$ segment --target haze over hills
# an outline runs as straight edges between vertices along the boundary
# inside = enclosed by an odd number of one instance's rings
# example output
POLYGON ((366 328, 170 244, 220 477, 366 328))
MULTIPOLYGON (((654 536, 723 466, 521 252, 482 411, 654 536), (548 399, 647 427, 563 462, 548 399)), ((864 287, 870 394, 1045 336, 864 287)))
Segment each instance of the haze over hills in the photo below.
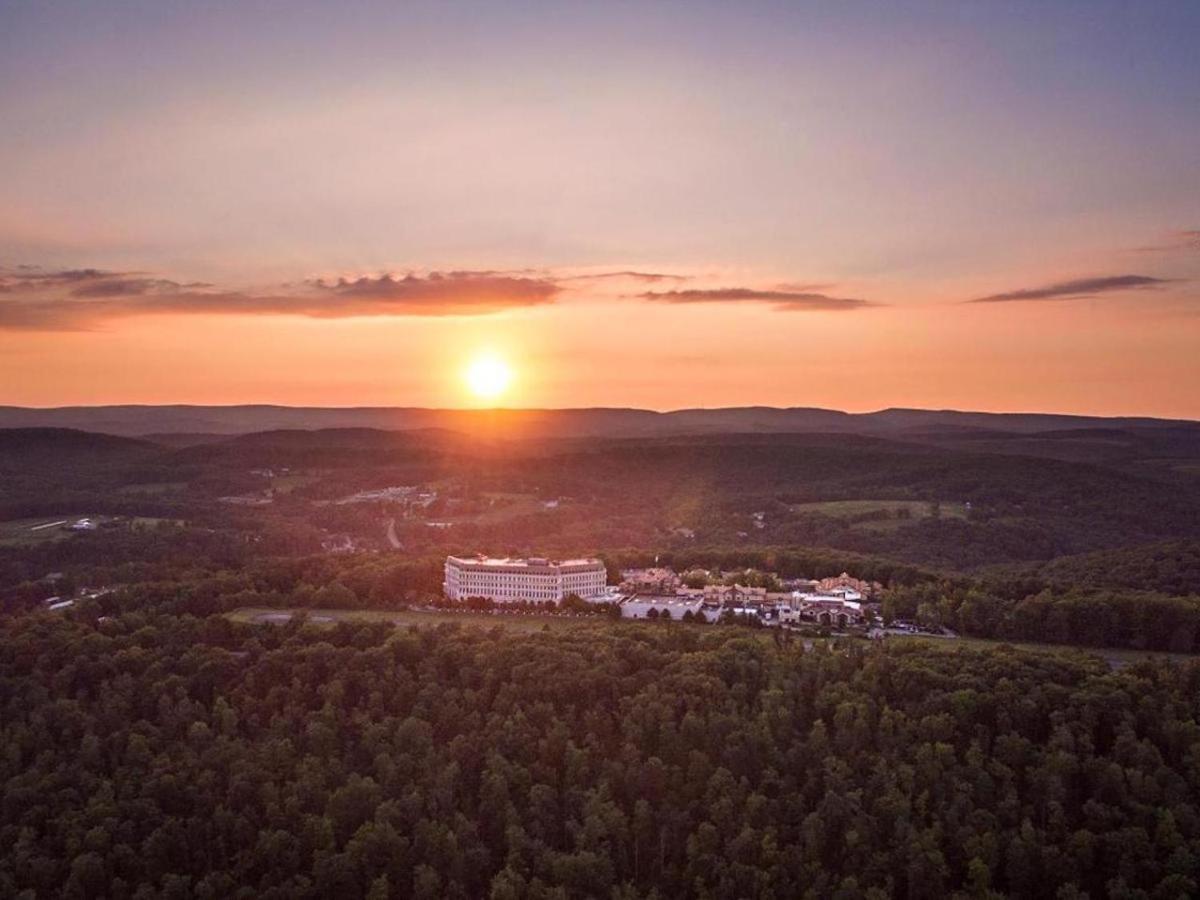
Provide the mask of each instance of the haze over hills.
POLYGON ((393 407, 296 407, 269 405, 202 406, 186 405, 151 406, 117 405, 44 408, 0 406, 0 428, 71 428, 124 436, 208 434, 232 435, 282 429, 371 428, 393 430, 440 428, 468 432, 502 430, 512 437, 622 437, 717 433, 837 432, 895 436, 943 431, 959 436, 969 432, 1015 434, 1104 429, 1199 429, 1199 422, 1138 417, 1101 417, 1056 414, 967 412, 950 410, 891 409, 859 414, 816 408, 743 407, 677 410, 665 412, 627 408, 470 410, 393 407))

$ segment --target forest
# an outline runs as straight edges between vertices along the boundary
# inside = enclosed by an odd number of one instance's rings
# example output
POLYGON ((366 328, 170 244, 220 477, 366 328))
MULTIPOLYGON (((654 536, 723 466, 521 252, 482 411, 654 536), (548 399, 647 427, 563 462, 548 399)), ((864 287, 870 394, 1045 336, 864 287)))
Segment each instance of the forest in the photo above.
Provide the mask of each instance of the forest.
MULTIPOLYGON (((344 535, 364 550, 393 551, 384 522, 392 521, 396 540, 408 553, 457 553, 465 545, 491 552, 573 553, 624 548, 675 552, 706 548, 822 548, 950 572, 974 572, 994 565, 1028 566, 1070 556, 1200 538, 1200 428, 1151 439, 1132 434, 1122 456, 1095 460, 1086 437, 1021 436, 1016 449, 1043 456, 998 451, 1010 442, 909 434, 900 439, 848 434, 726 434, 647 439, 533 440, 478 439, 450 432, 387 432, 364 429, 197 437, 187 446, 57 429, 0 429, 0 521, 73 514, 166 518, 255 536, 295 552, 316 551, 330 535, 344 535), (346 498, 358 491, 404 484, 437 495, 430 506, 414 509, 383 501, 348 504, 346 498)), ((1115 441, 1107 432, 1096 444, 1110 449, 1115 441)))
POLYGON ((19 897, 764 897, 1184 897, 1196 894, 1200 857, 1200 664, 1143 663, 1113 674, 1096 658, 1056 654, 768 641, 747 631, 671 626, 592 627, 524 636, 454 626, 401 630, 375 625, 244 626, 226 620, 141 612, 87 622, 28 615, 0 619, 0 895, 19 897))
POLYGON ((230 614, 239 609, 397 611, 438 604, 446 552, 596 554, 616 584, 624 568, 654 565, 776 578, 821 578, 845 572, 884 585, 880 619, 1008 641, 1200 654, 1200 485, 1189 462, 1200 450, 1188 430, 1117 440, 1105 435, 716 435, 519 442, 473 441, 449 432, 394 434, 367 429, 160 440, 28 428, 0 433, 0 896, 21 898, 432 897, 442 898, 901 897, 1181 898, 1200 892, 1200 660, 1142 660, 1115 671, 1101 657, 1064 649, 1039 651, 801 634, 728 623, 610 621, 605 615, 534 621, 522 632, 484 624, 402 626, 293 615, 281 624, 249 624, 230 614), (399 486, 392 501, 371 493, 399 486))
MULTIPOLYGON (((899 618, 975 637, 1200 654, 1200 557, 1191 541, 1066 557, 1035 567, 997 567, 973 574, 948 573, 880 557, 827 549, 802 547, 662 550, 612 549, 601 551, 615 585, 622 569, 660 562, 682 571, 695 568, 733 572, 749 569, 785 577, 828 577, 844 571, 887 586, 881 611, 884 623, 899 618)), ((253 607, 397 610, 439 601, 443 557, 433 553, 300 554, 278 535, 246 535, 238 531, 163 526, 145 532, 103 531, 30 547, 0 548, 0 613, 37 609, 46 598, 70 593, 84 586, 114 585, 103 597, 80 601, 80 609, 94 616, 146 610, 204 616, 253 607), (55 571, 53 581, 41 576, 55 571)))

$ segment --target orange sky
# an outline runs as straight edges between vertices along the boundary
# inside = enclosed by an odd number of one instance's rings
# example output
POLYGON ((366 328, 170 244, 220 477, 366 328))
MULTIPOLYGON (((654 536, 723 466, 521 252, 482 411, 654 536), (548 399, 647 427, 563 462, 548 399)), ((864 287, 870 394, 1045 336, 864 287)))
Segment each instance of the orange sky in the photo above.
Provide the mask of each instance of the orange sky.
POLYGON ((97 332, 0 333, 0 375, 5 402, 23 405, 268 402, 301 405, 404 405, 445 407, 475 405, 460 376, 471 360, 487 352, 500 356, 515 370, 515 382, 499 402, 510 407, 633 406, 659 409, 732 405, 822 406, 856 411, 895 406, 1161 415, 1200 418, 1196 387, 1200 382, 1200 320, 1189 312, 1128 310, 1129 303, 1042 304, 1016 315, 996 304, 883 307, 845 312, 780 312, 720 305, 660 306, 621 300, 573 300, 552 306, 477 317, 315 319, 289 316, 149 316, 127 319, 97 332))
POLYGON ((0 9, 0 405, 160 403, 459 406, 481 402, 464 390, 462 370, 481 353, 504 357, 517 375, 501 404, 527 407, 801 405, 858 411, 900 406, 1200 417, 1200 120, 1195 115, 1200 9, 1181 4, 1097 2, 1085 8, 1020 2, 947 10, 943 4, 667 4, 594 5, 385 3, 329 4, 299 0, 286 18, 256 3, 196 6, 11 4, 0 9))

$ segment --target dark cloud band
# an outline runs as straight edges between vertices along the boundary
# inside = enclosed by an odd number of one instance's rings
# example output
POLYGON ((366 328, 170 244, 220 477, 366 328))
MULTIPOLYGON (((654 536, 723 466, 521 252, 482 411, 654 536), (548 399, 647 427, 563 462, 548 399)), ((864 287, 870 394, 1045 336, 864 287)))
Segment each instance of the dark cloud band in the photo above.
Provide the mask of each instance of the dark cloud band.
POLYGON ((699 289, 643 292, 639 297, 653 302, 677 304, 722 303, 764 303, 779 311, 847 311, 879 305, 863 299, 835 297, 822 293, 806 291, 764 290, 737 287, 733 288, 699 289))
POLYGON ((964 301, 968 303, 989 303, 1077 299, 1095 296, 1106 293, 1152 289, 1169 284, 1170 280, 1141 275, 1127 274, 1121 275, 1079 279, 989 295, 964 301))
POLYGON ((481 315, 553 302, 561 290, 556 281, 491 272, 459 271, 442 273, 368 276, 331 282, 317 281, 261 292, 219 290, 208 284, 178 282, 131 273, 80 270, 47 272, 19 269, 0 272, 0 328, 35 330, 78 330, 92 328, 106 320, 135 315, 204 313, 215 314, 266 314, 314 317, 481 315))

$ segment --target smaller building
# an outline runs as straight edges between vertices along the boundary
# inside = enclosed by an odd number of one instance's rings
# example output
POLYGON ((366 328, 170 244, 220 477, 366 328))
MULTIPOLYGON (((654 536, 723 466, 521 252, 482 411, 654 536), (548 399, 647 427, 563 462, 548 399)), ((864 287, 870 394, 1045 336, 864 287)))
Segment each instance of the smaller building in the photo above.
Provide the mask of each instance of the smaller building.
POLYGON ((820 591, 821 595, 833 597, 849 602, 862 602, 865 596, 859 591, 850 587, 835 587, 831 589, 820 591))
POLYGON ((779 608, 779 622, 786 624, 796 624, 807 622, 827 627, 843 628, 865 624, 867 617, 862 603, 834 596, 795 593, 787 607, 779 608))
POLYGON ((760 607, 767 602, 767 589, 763 587, 750 587, 737 584, 733 585, 707 585, 703 590, 704 603, 709 606, 725 607, 732 606, 742 607, 755 606, 760 607))
POLYGON ((883 587, 879 582, 871 582, 850 576, 846 571, 839 576, 821 579, 817 584, 817 590, 822 593, 831 593, 839 589, 850 589, 865 597, 870 597, 882 591, 883 587))
POLYGON ((339 505, 375 502, 382 503, 399 503, 407 501, 416 491, 416 486, 389 486, 376 489, 364 490, 340 499, 335 502, 339 505))
POLYGON ((784 579, 780 582, 784 588, 789 591, 797 591, 807 593, 818 593, 820 590, 820 581, 815 579, 793 578, 791 579, 784 579))
POLYGON ((621 588, 625 593, 649 594, 665 596, 673 595, 680 587, 682 582, 679 575, 670 568, 662 567, 623 570, 621 588))
POLYGON ((341 554, 352 553, 357 549, 353 538, 347 534, 339 534, 337 535, 332 535, 322 538, 321 545, 323 550, 330 553, 341 554))
MULTIPOLYGON (((703 614, 703 600, 699 597, 664 595, 636 595, 627 599, 620 604, 621 616, 625 618, 641 619, 652 618, 664 618, 680 620, 689 612, 693 618, 699 614, 703 614)), ((713 619, 711 615, 705 614, 708 620, 713 619)))

